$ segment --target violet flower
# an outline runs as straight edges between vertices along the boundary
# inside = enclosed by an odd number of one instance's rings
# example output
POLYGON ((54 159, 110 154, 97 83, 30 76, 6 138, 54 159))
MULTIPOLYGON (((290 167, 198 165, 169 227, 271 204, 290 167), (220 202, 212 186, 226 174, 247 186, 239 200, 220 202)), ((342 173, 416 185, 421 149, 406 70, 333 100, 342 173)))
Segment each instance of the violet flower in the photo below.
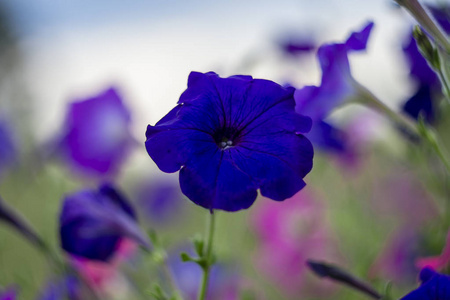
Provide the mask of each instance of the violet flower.
POLYGON ((351 75, 348 54, 353 51, 362 51, 366 49, 368 40, 373 26, 373 22, 369 22, 362 30, 352 33, 344 43, 335 43, 322 45, 318 50, 317 54, 322 71, 322 79, 320 87, 312 86, 305 86, 304 88, 296 90, 295 94, 296 106, 297 111, 312 118, 313 121, 322 120, 329 115, 332 110, 354 96, 357 92, 354 86, 354 80, 351 75))
POLYGON ((399 300, 450 300, 450 276, 437 273, 432 269, 427 267, 421 270, 419 277, 421 282, 421 286, 415 290, 411 292, 399 300))
POLYGON ((250 207, 257 197, 257 189, 260 189, 262 195, 277 201, 281 201, 292 196, 305 186, 303 179, 312 167, 313 149, 310 141, 301 134, 309 131, 311 127, 311 119, 294 112, 293 88, 285 88, 271 81, 238 75, 227 78, 221 78, 213 72, 205 73, 191 72, 188 82, 188 88, 181 96, 177 106, 173 109, 154 126, 148 125, 145 144, 148 153, 162 171, 172 173, 181 169, 179 177, 182 192, 193 202, 210 210, 217 209, 236 211, 250 207))
POLYGON ((332 153, 344 154, 349 150, 348 139, 344 131, 339 129, 328 122, 324 120, 331 112, 335 108, 357 96, 358 92, 355 87, 356 83, 351 75, 348 54, 353 51, 362 51, 366 49, 371 30, 374 24, 370 21, 361 31, 352 33, 344 43, 335 43, 322 45, 318 50, 317 54, 322 71, 322 80, 320 86, 306 86, 297 90, 294 95, 296 103, 296 110, 312 118, 313 122, 312 130, 305 135, 312 141, 313 145, 319 148, 332 153))
POLYGON ((72 166, 74 170, 93 175, 112 175, 118 172, 119 168, 130 152, 135 142, 130 131, 130 124, 131 120, 129 111, 126 107, 116 89, 111 88, 96 96, 71 103, 66 116, 64 131, 60 146, 66 160, 72 166))
POLYGON ((3 290, 0 290, 0 300, 16 300, 17 298, 17 289, 14 287, 9 287, 3 290))
POLYGON ((60 216, 60 230, 61 244, 62 248, 70 254, 94 260, 106 261, 110 259, 117 249, 120 242, 123 238, 128 238, 145 247, 149 248, 150 246, 146 235, 142 232, 137 223, 135 214, 128 202, 113 186, 104 184, 97 190, 83 190, 66 196, 60 216))

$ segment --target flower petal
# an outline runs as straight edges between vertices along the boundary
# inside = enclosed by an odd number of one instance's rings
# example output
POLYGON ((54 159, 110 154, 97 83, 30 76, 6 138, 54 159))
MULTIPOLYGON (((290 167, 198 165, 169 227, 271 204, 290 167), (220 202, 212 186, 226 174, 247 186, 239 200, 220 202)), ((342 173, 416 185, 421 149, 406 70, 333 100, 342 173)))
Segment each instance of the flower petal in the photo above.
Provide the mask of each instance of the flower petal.
POLYGON ((211 148, 210 152, 197 156, 189 161, 190 163, 184 166, 180 172, 180 185, 183 193, 194 202, 199 205, 209 209, 220 209, 228 211, 235 211, 248 208, 253 203, 257 196, 256 187, 247 175, 235 167, 231 160, 229 151, 222 151, 211 148))
POLYGON ((355 92, 352 83, 353 79, 351 75, 348 57, 348 52, 364 50, 366 48, 368 39, 374 23, 368 23, 361 31, 352 33, 345 43, 335 43, 322 45, 319 49, 317 55, 322 71, 322 79, 320 87, 308 86, 303 88, 295 92, 296 110, 297 112, 310 117, 315 121, 322 120, 335 108, 340 105, 346 100, 352 97, 355 92))

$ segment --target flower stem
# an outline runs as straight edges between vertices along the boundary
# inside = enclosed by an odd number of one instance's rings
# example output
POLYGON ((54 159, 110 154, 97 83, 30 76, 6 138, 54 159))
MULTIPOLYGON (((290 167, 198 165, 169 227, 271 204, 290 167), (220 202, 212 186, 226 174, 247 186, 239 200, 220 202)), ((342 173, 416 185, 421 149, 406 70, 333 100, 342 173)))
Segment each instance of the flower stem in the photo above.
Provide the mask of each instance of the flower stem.
POLYGON ((204 257, 205 263, 203 266, 203 275, 199 293, 198 300, 205 300, 206 296, 210 270, 211 266, 213 263, 212 258, 213 240, 215 228, 215 217, 214 212, 213 209, 208 217, 208 221, 207 234, 208 238, 206 248, 206 253, 204 253, 204 257))
POLYGON ((438 43, 450 54, 450 44, 449 40, 447 36, 437 23, 433 20, 431 16, 419 2, 418 0, 395 0, 398 4, 406 9, 417 21, 434 39, 438 43))
POLYGON ((431 148, 444 166, 448 174, 450 174, 450 163, 448 159, 448 155, 445 155, 446 151, 444 151, 441 144, 438 139, 437 135, 423 123, 416 125, 413 121, 402 115, 395 112, 387 106, 366 88, 358 83, 354 85, 359 92, 360 98, 358 98, 358 102, 374 109, 385 115, 409 134, 426 142, 431 148))

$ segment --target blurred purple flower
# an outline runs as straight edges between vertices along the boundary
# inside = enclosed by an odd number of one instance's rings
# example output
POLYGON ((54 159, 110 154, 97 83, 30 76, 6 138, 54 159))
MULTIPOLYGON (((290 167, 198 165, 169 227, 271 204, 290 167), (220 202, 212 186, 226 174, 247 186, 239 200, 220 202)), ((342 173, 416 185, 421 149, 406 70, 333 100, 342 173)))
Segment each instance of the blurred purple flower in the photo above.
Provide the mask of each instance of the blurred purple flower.
POLYGON ((4 120, 0 120, 0 176, 4 172, 6 168, 12 164, 17 158, 18 154, 18 146, 13 132, 11 128, 9 123, 4 120))
POLYGON ((9 287, 3 290, 0 290, 0 300, 15 300, 17 297, 17 289, 14 287, 9 287))
POLYGON ((324 209, 308 192, 304 191, 287 200, 283 206, 272 202, 264 202, 256 209, 252 218, 254 228, 260 238, 260 245, 256 256, 257 260, 257 267, 269 278, 281 286, 284 291, 292 295, 298 294, 305 295, 315 294, 323 296, 332 291, 331 286, 327 286, 309 274, 306 263, 308 259, 325 260, 332 261, 338 257, 337 252, 331 239, 328 228, 324 221, 324 209))
MULTIPOLYGON (((207 300, 236 300, 240 299, 239 290, 241 279, 239 275, 229 266, 222 264, 214 264, 211 269, 209 284, 206 297, 207 300)), ((201 282, 203 273, 200 267, 196 263, 190 262, 182 262, 179 256, 175 255, 169 258, 169 266, 174 276, 175 283, 182 294, 184 299, 189 300, 193 300, 197 299, 198 288, 201 282)))
POLYGON ((135 198, 144 216, 148 222, 154 226, 169 225, 181 217, 185 202, 185 200, 177 181, 168 179, 165 179, 154 176, 153 177, 143 181, 138 184, 135 189, 136 196, 135 198))
POLYGON ((81 286, 79 281, 73 276, 67 276, 60 279, 54 281, 50 281, 40 293, 36 299, 37 300, 59 300, 63 299, 72 300, 81 300, 87 298, 82 298, 81 286))
POLYGON ((432 197, 424 185, 419 178, 409 171, 401 168, 390 168, 387 174, 380 177, 378 181, 374 183, 373 199, 370 203, 371 208, 380 218, 395 219, 396 223, 401 225, 406 228, 417 231, 429 222, 438 216, 438 210, 435 205, 432 197))
POLYGON ((349 139, 346 133, 342 130, 325 121, 325 119, 331 112, 335 108, 351 98, 354 97, 357 92, 354 87, 354 81, 351 75, 348 57, 348 53, 352 51, 360 51, 365 50, 373 24, 369 22, 361 31, 352 33, 345 43, 326 44, 321 46, 318 51, 318 57, 322 72, 322 81, 320 87, 312 86, 306 86, 300 89, 297 89, 294 95, 296 103, 296 111, 297 111, 312 118, 313 124, 311 131, 305 135, 310 139, 314 146, 325 151, 342 155, 349 157, 354 154, 349 144, 349 139))
POLYGON ((139 227, 136 220, 135 214, 128 202, 112 185, 104 184, 97 190, 83 190, 66 196, 60 216, 60 229, 61 245, 64 250, 73 255, 95 260, 106 261, 110 259, 117 249, 120 242, 123 238, 128 238, 146 247, 150 247, 146 236, 139 227))
POLYGON ((373 264, 370 270, 370 277, 374 278, 378 277, 393 281, 397 284, 407 284, 413 282, 415 279, 415 275, 419 270, 415 265, 416 260, 422 251, 422 240, 419 234, 411 230, 404 229, 396 232, 388 241, 385 247, 382 251, 380 255, 373 264))
POLYGON ((317 45, 313 38, 304 34, 300 34, 292 35, 292 34, 279 39, 277 43, 282 52, 288 55, 295 56, 299 56, 303 54, 309 53, 316 49, 317 45))
POLYGON ((274 200, 281 201, 293 195, 305 186, 303 179, 312 167, 313 149, 311 143, 301 134, 311 129, 311 119, 295 113, 294 109, 293 88, 284 88, 274 82, 238 75, 223 79, 213 72, 205 73, 191 72, 188 82, 188 88, 181 96, 177 106, 173 109, 154 126, 148 126, 146 134, 147 139, 145 144, 148 153, 162 171, 170 173, 180 170, 180 185, 184 194, 195 203, 209 209, 220 209, 228 211, 236 211, 250 207, 257 197, 257 188, 265 196, 274 200))
POLYGON ((99 175, 111 175, 117 173, 123 161, 126 159, 132 148, 136 143, 132 136, 129 128, 131 120, 129 111, 124 104, 116 89, 111 88, 94 97, 71 103, 66 116, 64 131, 60 146, 65 158, 76 171, 80 171, 86 174, 99 175))
POLYGON ((424 268, 420 273, 419 278, 420 276, 421 286, 415 290, 411 292, 399 300, 450 300, 450 276, 437 273, 433 269, 429 268, 424 268))
POLYGON ((351 34, 345 43, 335 43, 322 45, 318 50, 318 57, 322 72, 322 79, 320 87, 312 86, 305 86, 304 88, 296 90, 294 95, 297 106, 296 110, 301 113, 310 117, 315 121, 322 120, 335 108, 351 97, 356 93, 353 83, 354 80, 351 75, 348 57, 349 52, 354 51, 361 51, 366 49, 371 30, 374 24, 370 22, 360 31, 351 34))

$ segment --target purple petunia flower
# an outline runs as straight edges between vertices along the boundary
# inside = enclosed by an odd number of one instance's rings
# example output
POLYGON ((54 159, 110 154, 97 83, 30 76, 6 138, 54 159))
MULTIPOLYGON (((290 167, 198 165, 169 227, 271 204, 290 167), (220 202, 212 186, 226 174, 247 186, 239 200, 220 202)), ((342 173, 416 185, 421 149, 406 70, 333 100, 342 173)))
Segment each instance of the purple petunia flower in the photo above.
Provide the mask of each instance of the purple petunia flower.
POLYGON ((279 201, 289 198, 305 186, 303 179, 312 167, 313 149, 310 141, 301 134, 309 131, 311 127, 311 119, 297 114, 294 109, 293 88, 285 88, 273 82, 240 75, 227 78, 221 78, 213 72, 205 73, 192 72, 189 77, 187 89, 181 96, 177 106, 173 109, 154 126, 148 126, 146 134, 146 148, 148 153, 162 171, 172 173, 181 169, 179 177, 182 192, 195 203, 209 209, 220 209, 228 211, 236 211, 250 207, 256 198, 258 188, 264 196, 279 201))
POLYGON ((419 276, 422 283, 420 287, 406 295, 400 300, 450 300, 450 276, 437 273, 432 269, 427 267, 427 268, 422 269, 419 276))
POLYGON ((130 131, 130 114, 118 93, 114 88, 111 88, 94 97, 71 103, 66 116, 65 127, 61 144, 62 151, 65 158, 75 170, 94 175, 100 175, 115 174, 135 143, 130 131))
POLYGON ((414 95, 403 105, 403 111, 407 113, 407 114, 415 119, 419 119, 419 115, 422 114, 426 121, 430 123, 434 120, 435 116, 433 99, 432 98, 432 88, 430 85, 422 84, 418 89, 414 95))
POLYGON ((345 43, 335 43, 322 45, 319 49, 317 54, 322 71, 322 81, 320 86, 306 86, 297 90, 294 95, 297 106, 296 107, 297 111, 312 118, 313 122, 312 130, 305 135, 312 141, 314 146, 329 152, 340 154, 348 154, 349 146, 349 142, 346 133, 328 122, 324 121, 333 109, 356 96, 356 92, 354 85, 354 80, 351 75, 348 57, 348 53, 352 51, 361 51, 366 49, 371 30, 374 24, 370 21, 361 31, 352 33, 345 43))
POLYGON ((331 111, 348 99, 354 96, 356 92, 353 84, 354 80, 351 75, 348 57, 348 53, 352 51, 361 51, 366 49, 369 36, 374 24, 370 21, 361 31, 352 33, 345 43, 336 43, 323 45, 319 48, 317 53, 322 72, 322 79, 320 87, 312 86, 307 86, 295 92, 296 110, 303 114, 311 117, 313 121, 322 120, 329 115, 331 111))
POLYGON ((111 185, 104 184, 97 190, 83 190, 69 195, 65 198, 64 203, 60 217, 60 230, 61 244, 62 248, 70 254, 94 260, 100 260, 104 261, 109 260, 116 250, 120 242, 124 238, 129 238, 146 247, 150 247, 148 241, 145 235, 140 229, 137 223, 135 214, 131 207, 123 196, 111 185))

